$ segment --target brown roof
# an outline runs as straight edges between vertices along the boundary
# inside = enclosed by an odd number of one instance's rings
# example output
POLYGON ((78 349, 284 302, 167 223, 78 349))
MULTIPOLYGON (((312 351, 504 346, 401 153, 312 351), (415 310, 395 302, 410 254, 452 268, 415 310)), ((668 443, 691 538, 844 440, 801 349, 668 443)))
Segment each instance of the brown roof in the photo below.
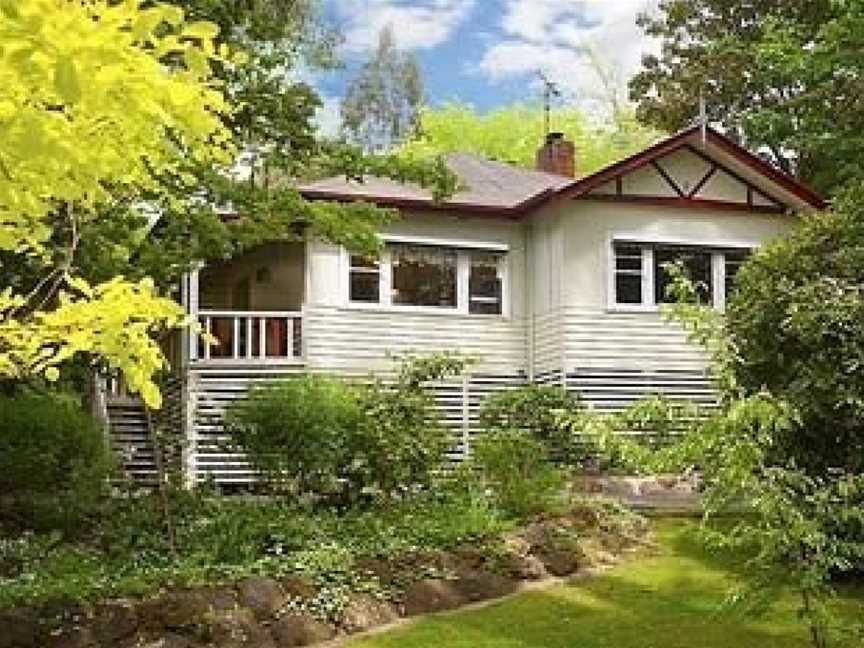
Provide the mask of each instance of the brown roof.
MULTIPOLYGON (((657 159, 682 148, 699 144, 701 126, 695 125, 663 139, 640 152, 578 180, 562 176, 531 170, 465 153, 455 153, 445 156, 446 164, 460 179, 464 187, 448 200, 436 203, 431 192, 417 185, 376 177, 368 177, 363 182, 349 181, 343 177, 328 178, 301 186, 300 191, 307 199, 364 200, 384 206, 421 209, 441 209, 485 214, 502 217, 519 217, 553 197, 564 200, 588 196, 590 192, 608 181, 646 165, 657 159)), ((709 127, 705 131, 705 145, 733 159, 736 163, 809 206, 822 210, 827 204, 820 196, 792 177, 778 170, 721 133, 709 127)))
POLYGON ((300 191, 307 198, 346 200, 367 200, 378 204, 401 207, 421 207, 467 211, 493 212, 505 215, 516 215, 552 194, 576 183, 572 178, 531 170, 465 153, 454 153, 445 156, 446 165, 457 175, 464 186, 448 200, 436 204, 430 191, 414 184, 376 177, 367 177, 363 182, 349 181, 342 177, 332 177, 301 186, 300 191))

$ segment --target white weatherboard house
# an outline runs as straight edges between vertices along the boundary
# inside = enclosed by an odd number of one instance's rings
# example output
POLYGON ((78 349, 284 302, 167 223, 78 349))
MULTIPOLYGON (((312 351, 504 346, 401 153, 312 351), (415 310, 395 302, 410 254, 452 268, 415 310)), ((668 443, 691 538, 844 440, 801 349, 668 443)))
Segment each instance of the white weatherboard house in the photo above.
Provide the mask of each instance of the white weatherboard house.
MULTIPOLYGON (((716 131, 693 126, 633 156, 586 177, 574 178, 574 145, 553 133, 538 152, 537 172, 464 154, 449 155, 448 163, 467 187, 440 205, 423 189, 373 177, 360 184, 333 177, 304 187, 308 199, 363 200, 400 209, 403 217, 381 232, 387 247, 380 259, 362 258, 321 240, 300 244, 269 244, 218 266, 207 267, 184 279, 183 300, 188 310, 221 344, 205 346, 193 332, 184 341, 175 415, 187 439, 186 467, 191 479, 210 478, 222 483, 241 483, 251 478, 246 463, 220 449, 218 417, 229 400, 243 394, 250 382, 310 371, 359 376, 392 368, 388 355, 409 352, 459 351, 479 359, 469 376, 439 388, 437 397, 454 432, 454 452, 467 449, 481 399, 496 390, 531 382, 562 384, 596 408, 614 408, 650 392, 703 401, 713 399, 704 356, 686 340, 680 326, 666 322, 658 313, 668 279, 662 264, 681 257, 714 306, 722 309, 740 263, 751 250, 794 227, 797 213, 824 207, 820 197, 716 131)), ((116 439, 142 444, 123 402, 108 402, 116 439)), ((149 470, 146 450, 128 466, 143 473, 149 470)))

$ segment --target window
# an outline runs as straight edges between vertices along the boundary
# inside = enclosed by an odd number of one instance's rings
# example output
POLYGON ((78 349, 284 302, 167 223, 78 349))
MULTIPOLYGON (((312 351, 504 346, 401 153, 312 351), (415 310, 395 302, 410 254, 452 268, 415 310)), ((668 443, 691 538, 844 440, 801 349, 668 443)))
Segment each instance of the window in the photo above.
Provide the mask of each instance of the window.
POLYGON ((675 297, 671 292, 674 275, 668 270, 669 265, 681 264, 685 276, 693 283, 700 303, 707 304, 713 304, 713 277, 712 252, 692 247, 670 246, 656 246, 653 251, 655 297, 656 303, 674 303, 675 297))
POLYGON ((641 247, 635 245, 615 244, 615 280, 616 302, 620 304, 641 304, 643 300, 643 291, 642 287, 643 281, 643 253, 641 247))
POLYGON ((380 260, 351 255, 349 261, 347 296, 351 304, 375 304, 387 307, 423 308, 475 315, 504 315, 506 311, 506 280, 507 252, 491 249, 460 248, 457 243, 452 246, 409 242, 387 243, 380 260))
POLYGON ((354 255, 350 256, 350 276, 349 296, 351 302, 379 303, 380 295, 380 263, 378 259, 354 255))
POLYGON ((725 297, 727 301, 734 291, 736 276, 740 268, 750 255, 749 250, 734 250, 725 253, 725 266, 724 281, 725 297))
POLYGON ((718 249, 698 246, 630 243, 615 242, 613 246, 614 264, 611 269, 613 298, 614 305, 633 307, 650 307, 674 301, 674 295, 669 294, 674 275, 668 269, 670 264, 681 264, 687 277, 694 283, 701 302, 721 308, 725 305, 726 295, 731 293, 735 275, 749 254, 748 249, 718 249))
POLYGON ((473 314, 502 314, 503 310, 502 295, 502 265, 503 255, 495 253, 473 252, 470 259, 469 292, 469 312, 473 314))
POLYGON ((391 296, 393 304, 404 305, 456 308, 457 303, 456 271, 457 263, 457 254, 455 250, 428 246, 398 244, 391 247, 392 279, 392 287, 391 296))

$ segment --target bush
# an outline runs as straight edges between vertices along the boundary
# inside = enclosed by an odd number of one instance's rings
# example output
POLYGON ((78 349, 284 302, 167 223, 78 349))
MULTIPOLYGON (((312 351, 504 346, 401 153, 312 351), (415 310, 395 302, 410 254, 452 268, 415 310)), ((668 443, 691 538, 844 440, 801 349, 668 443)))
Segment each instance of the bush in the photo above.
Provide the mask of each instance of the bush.
POLYGON ((75 404, 50 395, 23 393, 12 397, 0 396, 0 524, 13 529, 54 530, 72 533, 81 525, 83 520, 97 510, 105 495, 112 464, 103 429, 75 404))
POLYGON ((313 494, 344 506, 379 495, 390 497, 414 488, 426 486, 442 462, 448 439, 426 385, 430 382, 461 371, 466 361, 452 356, 442 355, 425 358, 408 358, 403 361, 394 385, 377 380, 370 386, 349 383, 333 378, 313 375, 252 387, 246 398, 235 403, 226 414, 226 429, 234 442, 271 484, 287 487, 294 492, 313 494))
POLYGON ((524 430, 501 430, 485 435, 475 443, 471 465, 478 473, 483 483, 492 493, 498 507, 510 516, 521 518, 553 509, 560 501, 565 484, 565 475, 549 461, 548 453, 543 444, 524 430))
POLYGON ((524 430, 546 445, 554 457, 574 464, 584 459, 580 445, 567 427, 561 424, 562 415, 571 418, 583 410, 576 397, 560 386, 530 384, 519 388, 506 390, 493 395, 483 401, 480 413, 481 426, 486 430, 492 432, 508 430, 524 430))
POLYGON ((845 468, 855 473, 864 470, 864 347, 864 188, 837 201, 834 212, 809 216, 792 234, 760 250, 743 266, 736 279, 737 288, 728 308, 728 328, 737 357, 732 369, 745 394, 756 394, 764 389, 795 406, 801 414, 801 421, 781 442, 781 454, 814 474, 822 474, 827 467, 845 468))

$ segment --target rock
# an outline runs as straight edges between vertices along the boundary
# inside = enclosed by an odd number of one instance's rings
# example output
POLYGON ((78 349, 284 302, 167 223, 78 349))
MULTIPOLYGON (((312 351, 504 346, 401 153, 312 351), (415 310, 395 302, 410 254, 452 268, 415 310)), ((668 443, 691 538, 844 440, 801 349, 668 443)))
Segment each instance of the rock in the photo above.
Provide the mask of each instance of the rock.
POLYGON ((351 596, 343 612, 342 624, 347 632, 359 632, 390 623, 398 619, 399 615, 393 606, 389 603, 373 596, 366 594, 356 594, 351 596))
POLYGON ((298 646, 306 646, 332 639, 336 633, 333 627, 305 614, 299 615, 285 615, 270 625, 270 631, 276 645, 280 648, 288 648, 298 646))
POLYGON ((517 584, 505 577, 495 573, 481 570, 467 569, 459 572, 457 580, 453 584, 457 591, 468 601, 477 601, 498 598, 514 592, 517 588, 517 584))
POLYGON ((512 577, 521 580, 540 580, 549 575, 542 561, 535 556, 529 555, 511 554, 502 560, 502 565, 512 577))
POLYGON ((78 627, 78 628, 65 629, 49 635, 44 644, 44 648, 92 648, 98 644, 92 632, 89 628, 78 627))
POLYGON ((305 578, 300 576, 292 576, 282 581, 282 590, 289 596, 301 599, 313 599, 319 590, 312 582, 305 578))
POLYGON ((236 610, 211 615, 207 624, 207 634, 213 646, 219 648, 275 648, 275 644, 269 634, 257 621, 252 611, 248 609, 234 609, 236 610))
POLYGON ((195 648, 201 645, 184 636, 170 632, 150 642, 141 644, 139 648, 195 648))
POLYGON ((40 644, 40 629, 37 616, 32 610, 18 609, 0 611, 0 648, 37 648, 40 644))
POLYGON ((253 576, 243 580, 237 585, 238 603, 243 607, 249 608, 258 619, 266 619, 275 615, 280 611, 286 602, 286 596, 277 582, 271 578, 259 576, 253 576))
POLYGON ((452 581, 437 579, 424 579, 413 584, 406 590, 404 602, 405 612, 408 616, 451 609, 465 603, 465 598, 454 586, 452 581))
POLYGON ((561 577, 569 575, 577 571, 579 564, 579 558, 577 554, 572 551, 550 548, 537 552, 537 556, 548 572, 555 576, 561 577))
POLYGON ((139 614, 142 627, 153 630, 159 630, 163 628, 176 629, 201 625, 211 609, 210 601, 202 591, 180 591, 170 593, 158 599, 153 599, 142 603, 139 607, 139 614))
POLYGON ((116 602, 97 606, 94 612, 93 633, 99 644, 106 646, 114 646, 121 640, 131 636, 136 632, 139 626, 139 621, 137 611, 134 605, 128 602, 116 602))

